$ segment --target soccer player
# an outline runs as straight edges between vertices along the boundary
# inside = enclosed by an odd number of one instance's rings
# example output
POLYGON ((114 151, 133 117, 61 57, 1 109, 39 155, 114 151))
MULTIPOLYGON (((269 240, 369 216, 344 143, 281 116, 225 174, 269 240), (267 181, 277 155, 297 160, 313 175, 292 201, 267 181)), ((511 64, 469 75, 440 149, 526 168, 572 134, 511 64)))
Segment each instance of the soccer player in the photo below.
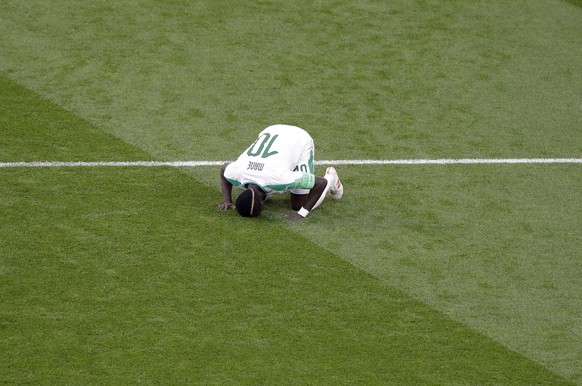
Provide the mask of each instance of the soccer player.
POLYGON ((291 191, 291 199, 292 209, 298 212, 287 215, 287 219, 301 219, 305 217, 322 202, 328 192, 331 198, 340 199, 343 194, 343 186, 334 167, 328 167, 324 177, 314 176, 314 143, 310 135, 304 130, 298 127, 278 124, 270 126, 259 133, 257 140, 232 163, 226 163, 220 168, 221 186, 223 197, 223 203, 217 206, 219 210, 226 210, 236 208, 239 214, 244 217, 258 217, 261 213, 266 199, 271 194, 291 191), (232 201, 232 191, 233 185, 244 190, 238 197, 235 205, 232 201))

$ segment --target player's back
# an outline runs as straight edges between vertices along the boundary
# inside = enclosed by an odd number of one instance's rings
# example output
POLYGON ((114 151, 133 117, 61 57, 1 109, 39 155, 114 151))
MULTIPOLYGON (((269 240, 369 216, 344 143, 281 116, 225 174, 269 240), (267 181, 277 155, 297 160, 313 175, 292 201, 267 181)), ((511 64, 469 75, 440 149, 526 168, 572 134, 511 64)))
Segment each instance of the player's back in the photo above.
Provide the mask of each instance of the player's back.
POLYGON ((306 131, 298 127, 289 125, 278 124, 267 127, 260 133, 257 140, 248 148, 244 154, 258 162, 266 164, 271 168, 283 168, 291 170, 296 167, 306 147, 312 146, 312 138, 306 131))
POLYGON ((269 192, 273 191, 282 192, 295 183, 305 175, 314 173, 309 166, 313 160, 313 141, 310 135, 304 130, 298 127, 287 125, 274 125, 268 127, 259 133, 258 139, 240 155, 236 161, 228 165, 224 172, 224 176, 236 186, 243 186, 249 183, 257 184, 269 192))

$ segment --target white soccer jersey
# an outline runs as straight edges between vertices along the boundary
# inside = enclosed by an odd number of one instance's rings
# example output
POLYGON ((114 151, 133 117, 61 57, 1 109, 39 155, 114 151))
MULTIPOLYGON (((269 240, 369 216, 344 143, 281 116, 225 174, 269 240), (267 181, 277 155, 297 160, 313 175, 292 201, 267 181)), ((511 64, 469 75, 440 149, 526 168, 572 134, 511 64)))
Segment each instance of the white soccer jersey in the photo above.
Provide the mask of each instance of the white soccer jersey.
POLYGON ((298 127, 286 125, 274 125, 268 127, 259 133, 258 139, 246 150, 239 157, 236 161, 228 165, 224 172, 225 178, 234 185, 244 189, 248 183, 256 184, 268 193, 282 192, 292 189, 295 194, 306 194, 313 186, 315 178, 313 165, 314 151, 313 139, 306 131, 298 127))

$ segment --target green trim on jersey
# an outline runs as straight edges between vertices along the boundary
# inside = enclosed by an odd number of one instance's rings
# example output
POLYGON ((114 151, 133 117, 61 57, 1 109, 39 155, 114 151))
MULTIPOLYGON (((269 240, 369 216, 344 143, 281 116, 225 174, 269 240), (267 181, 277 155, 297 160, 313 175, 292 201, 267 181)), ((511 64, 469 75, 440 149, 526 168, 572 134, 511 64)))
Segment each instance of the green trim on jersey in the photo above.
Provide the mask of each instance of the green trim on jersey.
MULTIPOLYGON (((238 187, 242 185, 243 184, 239 181, 232 179, 226 178, 225 176, 225 179, 231 183, 234 187, 238 187)), ((268 187, 268 186, 266 187, 257 183, 253 182, 248 182, 244 185, 253 184, 258 186, 264 191, 266 191, 268 187)))
POLYGON ((294 188, 312 189, 315 184, 315 175, 310 173, 303 173, 302 177, 290 184, 282 185, 266 185, 265 187, 279 192, 283 192, 287 190, 296 189, 294 188))
POLYGON ((294 188, 312 189, 315 185, 315 175, 312 173, 303 173, 303 175, 299 180, 295 181, 299 183, 294 188))
POLYGON ((234 186, 237 187, 241 185, 241 182, 237 181, 238 180, 230 179, 225 177, 225 179, 229 182, 234 186))
MULTIPOLYGON (((245 182, 245 184, 252 183, 258 186, 265 191, 272 190, 278 192, 284 192, 296 188, 311 189, 315 186, 315 175, 310 173, 303 173, 302 177, 301 177, 292 183, 288 184, 272 185, 262 185, 252 182, 245 182)), ((242 182, 232 179, 230 179, 225 177, 225 179, 231 183, 235 187, 241 186, 242 182)))

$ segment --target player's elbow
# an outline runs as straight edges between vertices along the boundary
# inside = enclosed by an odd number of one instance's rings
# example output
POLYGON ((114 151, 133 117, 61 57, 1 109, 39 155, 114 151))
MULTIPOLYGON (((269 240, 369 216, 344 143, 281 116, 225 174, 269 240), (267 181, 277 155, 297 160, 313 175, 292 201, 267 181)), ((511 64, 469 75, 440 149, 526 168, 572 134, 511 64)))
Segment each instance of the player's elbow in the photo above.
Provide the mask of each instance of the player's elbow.
POLYGON ((220 174, 221 178, 224 178, 224 173, 226 169, 229 164, 228 162, 223 164, 222 163, 220 170, 220 174))

